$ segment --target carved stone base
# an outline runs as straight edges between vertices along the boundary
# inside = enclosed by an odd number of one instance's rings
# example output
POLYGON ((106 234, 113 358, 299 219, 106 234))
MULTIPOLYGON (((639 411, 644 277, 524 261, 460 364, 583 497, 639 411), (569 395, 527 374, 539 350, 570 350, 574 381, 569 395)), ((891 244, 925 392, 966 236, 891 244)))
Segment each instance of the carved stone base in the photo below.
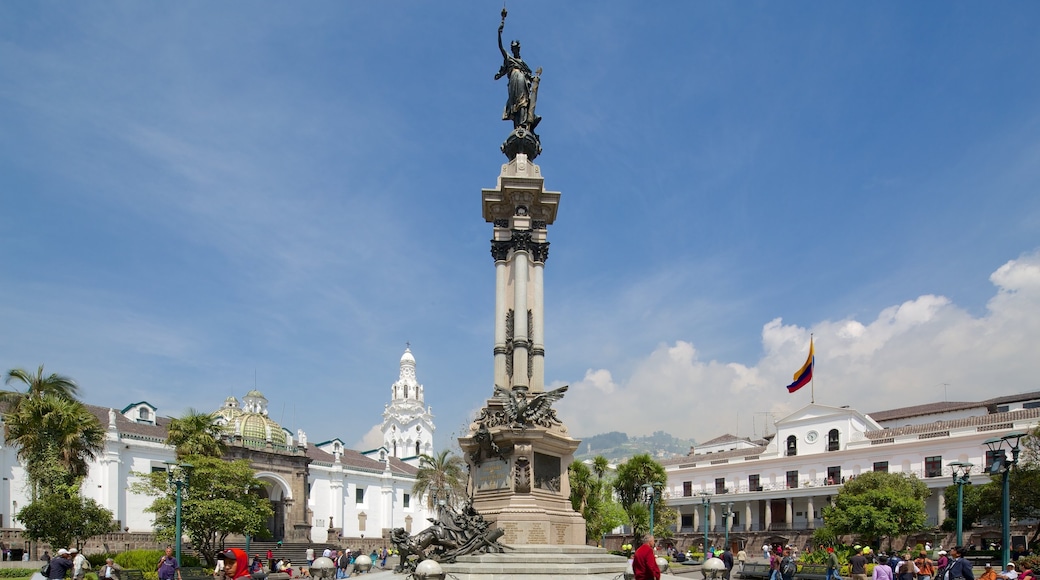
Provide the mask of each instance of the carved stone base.
POLYGON ((514 160, 518 153, 524 153, 532 162, 541 152, 541 147, 538 135, 521 127, 513 130, 502 145, 501 150, 510 160, 514 160))
MULTIPOLYGON (((504 531, 501 542, 508 545, 585 545, 585 520, 570 507, 570 488, 567 469, 580 442, 568 436, 563 424, 555 423, 548 427, 531 425, 525 429, 503 424, 489 426, 475 422, 468 437, 460 438, 459 442, 470 468, 472 506, 488 521, 504 531), (482 448, 480 440, 489 434, 500 454, 496 456, 487 453, 487 443, 482 448)), ((496 417, 504 403, 501 398, 489 399, 484 417, 496 417)))
POLYGON ((600 548, 585 546, 561 546, 529 545, 520 546, 500 554, 484 554, 461 557, 456 563, 443 565, 443 570, 458 580, 497 580, 505 578, 512 580, 564 580, 575 578, 586 580, 617 580, 627 570, 627 558, 612 555, 600 548))

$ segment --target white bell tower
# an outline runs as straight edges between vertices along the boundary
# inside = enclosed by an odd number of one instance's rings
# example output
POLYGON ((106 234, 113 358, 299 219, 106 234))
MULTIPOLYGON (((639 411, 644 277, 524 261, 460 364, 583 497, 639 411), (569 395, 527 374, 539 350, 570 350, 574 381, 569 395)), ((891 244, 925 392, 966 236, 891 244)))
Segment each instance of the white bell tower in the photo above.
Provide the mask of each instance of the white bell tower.
POLYGON ((391 387, 391 401, 384 410, 382 428, 383 444, 392 457, 404 458, 433 453, 433 437, 435 429, 431 407, 424 406, 424 387, 417 380, 415 359, 408 347, 400 359, 400 369, 399 378, 391 387))

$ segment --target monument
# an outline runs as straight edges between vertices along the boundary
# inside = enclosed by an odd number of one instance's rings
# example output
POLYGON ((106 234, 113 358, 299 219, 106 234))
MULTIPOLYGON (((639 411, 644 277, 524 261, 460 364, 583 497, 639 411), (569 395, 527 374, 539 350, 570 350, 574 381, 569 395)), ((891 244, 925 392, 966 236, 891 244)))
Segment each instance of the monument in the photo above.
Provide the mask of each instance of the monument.
POLYGON ((395 529, 392 543, 401 550, 403 569, 417 578, 442 578, 446 575, 461 580, 578 578, 612 580, 625 573, 627 560, 586 544, 586 522, 571 506, 567 469, 580 442, 571 436, 551 405, 565 396, 567 386, 545 391, 544 270, 548 255, 547 229, 555 222, 561 193, 546 190, 539 167, 532 162, 541 152, 540 137, 534 132, 541 119, 535 112, 541 68, 533 72, 520 56, 520 42, 513 41, 507 54, 502 39, 507 13, 503 8, 497 43, 504 62, 494 79, 508 78, 507 97, 502 119, 514 125, 501 148, 509 161, 502 165, 495 188, 482 190, 483 219, 494 226, 490 249, 496 270, 493 361, 494 389, 465 436, 458 439, 469 469, 469 503, 462 512, 441 509, 428 530, 413 537, 395 529))

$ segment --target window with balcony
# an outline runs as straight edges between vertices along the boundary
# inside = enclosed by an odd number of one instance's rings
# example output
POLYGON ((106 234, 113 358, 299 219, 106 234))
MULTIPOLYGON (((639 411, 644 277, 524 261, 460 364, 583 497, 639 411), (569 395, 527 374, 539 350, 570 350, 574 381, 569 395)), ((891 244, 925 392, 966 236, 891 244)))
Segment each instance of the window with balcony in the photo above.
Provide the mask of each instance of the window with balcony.
POLYGON ((692 481, 684 481, 683 484, 683 497, 692 497, 692 481))
POLYGON ((827 451, 840 451, 840 433, 838 429, 833 429, 829 431, 828 436, 827 451))
POLYGON ((754 474, 748 476, 749 491, 762 491, 762 487, 760 483, 760 474, 754 474))
POLYGON ((788 489, 793 489, 798 487, 798 473, 797 469, 792 471, 787 471, 786 476, 786 483, 788 489))
POLYGON ((727 492, 725 485, 725 478, 715 478, 715 494, 723 494, 727 492))
POLYGON ((792 435, 787 438, 786 443, 786 456, 797 456, 797 436, 792 435))
POLYGON ((841 484, 841 467, 839 466, 827 467, 827 485, 836 485, 841 484))
POLYGON ((878 462, 873 462, 873 471, 878 472, 883 472, 887 473, 889 469, 889 461, 882 461, 878 462))
POLYGON ((938 477, 942 475, 942 456, 931 456, 925 458, 925 477, 931 478, 932 477, 938 477))

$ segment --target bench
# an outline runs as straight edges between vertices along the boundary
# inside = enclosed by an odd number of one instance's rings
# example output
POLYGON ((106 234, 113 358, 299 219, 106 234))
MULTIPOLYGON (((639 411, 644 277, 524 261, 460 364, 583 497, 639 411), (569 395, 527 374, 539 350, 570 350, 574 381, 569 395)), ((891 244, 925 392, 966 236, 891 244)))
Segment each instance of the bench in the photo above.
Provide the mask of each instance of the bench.
POLYGON ((743 570, 740 574, 742 579, 749 579, 768 580, 771 573, 770 566, 767 564, 749 563, 745 563, 743 570))
POLYGON ((142 571, 138 569, 125 569, 120 571, 120 576, 121 580, 145 580, 142 571))
POLYGON ((827 576, 827 566, 818 564, 806 564, 801 566, 800 570, 795 574, 795 578, 799 580, 826 580, 827 576))
POLYGON ((200 567, 181 567, 181 580, 211 580, 211 575, 205 573, 204 569, 200 567))

